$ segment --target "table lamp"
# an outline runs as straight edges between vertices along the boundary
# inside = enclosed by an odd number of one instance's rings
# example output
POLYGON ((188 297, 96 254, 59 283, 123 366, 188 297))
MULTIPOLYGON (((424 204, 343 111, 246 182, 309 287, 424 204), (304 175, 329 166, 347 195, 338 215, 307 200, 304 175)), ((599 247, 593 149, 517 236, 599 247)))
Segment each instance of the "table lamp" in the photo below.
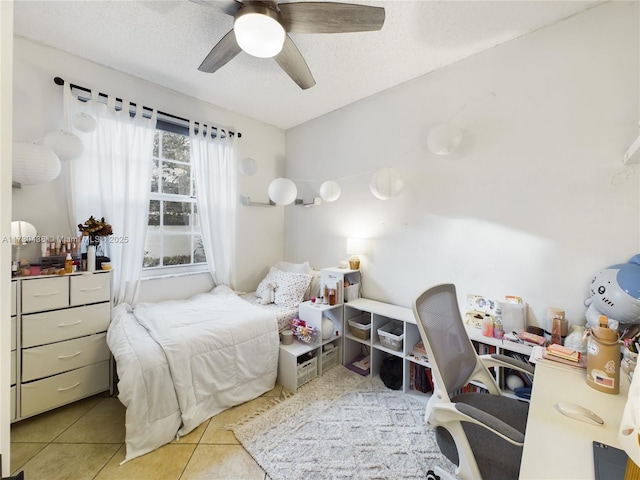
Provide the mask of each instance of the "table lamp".
POLYGON ((355 238, 347 238, 347 254, 352 255, 349 259, 349 265, 350 269, 355 270, 359 269, 360 264, 360 260, 357 254, 364 254, 366 249, 365 243, 363 239, 355 238))
POLYGON ((12 245, 16 245, 16 261, 20 262, 20 249, 22 245, 34 242, 37 234, 36 227, 26 221, 11 221, 11 237, 12 245))

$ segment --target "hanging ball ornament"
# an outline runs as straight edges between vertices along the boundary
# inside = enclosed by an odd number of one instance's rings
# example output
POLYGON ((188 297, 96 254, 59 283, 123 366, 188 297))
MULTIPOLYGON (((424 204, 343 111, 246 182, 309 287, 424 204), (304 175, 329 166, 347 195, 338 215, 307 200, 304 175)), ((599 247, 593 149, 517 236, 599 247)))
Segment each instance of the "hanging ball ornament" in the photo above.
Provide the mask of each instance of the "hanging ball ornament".
POLYGON ((292 180, 280 177, 273 180, 269 186, 268 191, 269 198, 278 205, 288 205, 294 202, 297 195, 297 188, 295 184, 292 180))
POLYGON ((429 133, 427 139, 427 146, 432 153, 440 155, 447 155, 457 150, 462 141, 462 132, 456 125, 449 123, 445 123, 435 126, 429 133))
POLYGON ((399 172, 393 168, 382 168, 375 172, 370 181, 369 186, 371 193, 377 198, 381 200, 386 200, 398 196, 404 188, 404 182, 399 172))
POLYGON ((320 187, 319 191, 321 198, 327 202, 332 202, 338 200, 341 194, 341 187, 337 182, 329 180, 324 182, 320 187))
POLYGON ((83 112, 79 112, 74 115, 72 119, 73 126, 80 131, 87 133, 93 132, 96 129, 97 123, 94 117, 88 114, 83 112))
POLYGON ((77 158, 82 154, 84 147, 82 140, 74 134, 66 131, 59 130, 46 135, 43 142, 44 146, 49 148, 54 151, 61 161, 69 161, 77 158))
POLYGON ((241 160, 239 164, 239 170, 242 175, 247 176, 254 176, 257 171, 257 165, 255 160, 247 157, 241 160))
POLYGON ((16 142, 13 144, 12 157, 12 180, 23 185, 33 185, 48 182, 54 180, 59 174, 61 170, 61 162, 57 155, 50 149, 42 145, 23 142, 16 142))

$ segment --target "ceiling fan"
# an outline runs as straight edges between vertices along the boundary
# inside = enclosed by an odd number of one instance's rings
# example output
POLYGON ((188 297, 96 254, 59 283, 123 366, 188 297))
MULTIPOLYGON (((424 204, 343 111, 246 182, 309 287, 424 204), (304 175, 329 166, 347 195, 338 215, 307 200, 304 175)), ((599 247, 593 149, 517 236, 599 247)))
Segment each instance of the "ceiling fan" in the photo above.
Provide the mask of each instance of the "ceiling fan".
MULTIPOLYGON (((345 3, 321 2, 278 3, 270 0, 241 2, 236 0, 224 6, 223 11, 228 14, 234 16, 234 26, 212 49, 198 68, 202 72, 213 73, 230 61, 241 51, 263 58, 273 57, 280 66, 300 88, 307 89, 315 85, 315 80, 302 55, 287 33, 336 33, 374 31, 381 29, 384 23, 385 15, 385 8, 345 3)), ((191 0, 197 3, 212 5, 222 2, 207 2, 203 0, 191 0)))

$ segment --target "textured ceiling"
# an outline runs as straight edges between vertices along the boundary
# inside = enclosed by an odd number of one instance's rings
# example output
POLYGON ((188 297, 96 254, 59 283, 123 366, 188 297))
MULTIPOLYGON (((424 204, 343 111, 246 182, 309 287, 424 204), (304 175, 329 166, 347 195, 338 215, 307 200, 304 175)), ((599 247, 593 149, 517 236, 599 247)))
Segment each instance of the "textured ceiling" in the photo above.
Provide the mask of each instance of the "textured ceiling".
POLYGON ((413 0, 377 1, 355 0, 351 2, 385 7, 386 19, 382 30, 377 32, 334 34, 290 34, 305 58, 317 82, 316 86, 303 91, 283 72, 273 59, 257 59, 243 52, 214 74, 202 73, 196 69, 212 47, 232 28, 233 18, 220 11, 229 1, 213 2, 209 5, 188 1, 48 1, 15 0, 14 5, 14 33, 19 35, 147 80, 227 109, 285 129, 289 128, 487 49, 561 20, 603 2, 595 1, 443 1, 413 0))

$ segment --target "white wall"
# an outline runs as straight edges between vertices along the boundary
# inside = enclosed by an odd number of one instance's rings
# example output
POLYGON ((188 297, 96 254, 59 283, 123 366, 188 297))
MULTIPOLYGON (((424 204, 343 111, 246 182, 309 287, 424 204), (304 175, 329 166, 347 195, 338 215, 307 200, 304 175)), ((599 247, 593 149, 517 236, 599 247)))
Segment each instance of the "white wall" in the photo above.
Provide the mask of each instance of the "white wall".
POLYGON ((362 257, 363 287, 367 297, 407 306, 430 284, 455 282, 461 304, 469 292, 500 299, 506 294, 521 295, 530 305, 530 319, 541 323, 547 307, 565 308, 569 322, 582 322, 589 283, 598 269, 625 261, 640 251, 638 166, 623 169, 620 157, 637 136, 639 116, 639 15, 637 2, 612 2, 586 12, 287 131, 287 177, 314 181, 297 183, 306 201, 316 194, 321 181, 338 178, 344 192, 338 201, 311 208, 287 206, 285 255, 290 261, 308 259, 316 266, 330 266, 345 258, 345 240, 347 236, 369 238, 370 254, 362 257), (461 149, 448 156, 433 155, 426 147, 426 135, 433 126, 451 119, 465 131, 461 149), (399 169, 406 183, 401 196, 384 202, 368 193, 369 173, 387 165, 399 169))
MULTIPOLYGON (((258 163, 258 173, 252 177, 239 176, 239 192, 257 199, 266 192, 270 181, 284 172, 285 133, 280 129, 233 113, 118 71, 113 70, 44 45, 38 44, 17 36, 14 43, 14 140, 19 141, 34 141, 63 126, 62 103, 62 89, 52 81, 56 75, 70 82, 156 108, 181 117, 192 118, 230 127, 243 134, 238 143, 238 159, 252 156, 258 163)), ((284 209, 255 209, 238 205, 237 277, 236 288, 243 290, 253 290, 272 264, 283 258, 284 209)), ((64 170, 60 177, 50 183, 13 189, 13 218, 33 223, 41 235, 74 235, 68 216, 64 170)), ((144 281, 140 300, 180 297, 210 288, 211 280, 209 275, 199 275, 192 277, 179 277, 173 280, 144 281)), ((37 244, 24 247, 22 253, 37 257, 37 244)))

